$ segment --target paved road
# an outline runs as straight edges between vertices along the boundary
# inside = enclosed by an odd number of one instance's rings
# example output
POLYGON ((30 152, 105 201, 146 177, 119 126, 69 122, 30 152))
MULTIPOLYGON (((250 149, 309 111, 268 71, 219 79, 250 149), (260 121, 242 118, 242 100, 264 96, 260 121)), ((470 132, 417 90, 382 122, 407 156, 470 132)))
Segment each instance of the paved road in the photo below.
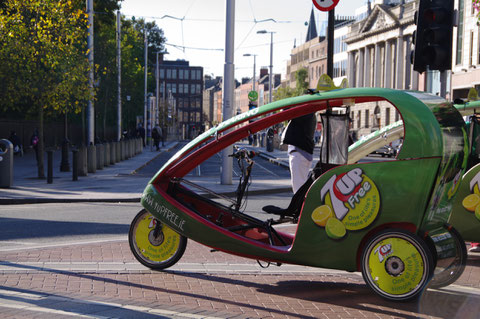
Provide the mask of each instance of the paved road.
MULTIPOLYGON (((281 166, 272 163, 260 157, 254 157, 255 162, 251 177, 273 178, 290 178, 289 170, 281 166)), ((221 173, 221 154, 219 153, 214 155, 201 164, 199 168, 198 167, 189 173, 187 177, 197 176, 208 177, 219 177, 221 173)), ((140 176, 153 176, 163 165, 174 154, 186 144, 184 143, 180 143, 174 148, 167 152, 163 152, 146 166, 136 172, 140 176)), ((240 171, 235 160, 233 161, 233 176, 237 178, 240 174, 240 171)))
MULTIPOLYGON (((264 269, 251 260, 213 251, 208 248, 189 240, 185 254, 175 266, 164 272, 152 272, 137 262, 130 251, 127 240, 128 224, 138 208, 135 204, 93 204, 80 203, 66 205, 50 204, 2 207, 0 215, 0 235, 7 230, 12 238, 3 237, 0 246, 0 318, 238 318, 477 318, 480 311, 480 254, 470 255, 466 272, 454 285, 442 290, 427 290, 418 302, 394 303, 380 299, 367 288, 360 274, 291 265, 274 266, 264 269)), ((257 211, 266 199, 252 196, 246 211, 257 211)), ((271 201, 286 203, 288 199, 281 195, 267 197, 271 201)), ((287 224, 283 229, 294 232, 297 225, 287 224)))

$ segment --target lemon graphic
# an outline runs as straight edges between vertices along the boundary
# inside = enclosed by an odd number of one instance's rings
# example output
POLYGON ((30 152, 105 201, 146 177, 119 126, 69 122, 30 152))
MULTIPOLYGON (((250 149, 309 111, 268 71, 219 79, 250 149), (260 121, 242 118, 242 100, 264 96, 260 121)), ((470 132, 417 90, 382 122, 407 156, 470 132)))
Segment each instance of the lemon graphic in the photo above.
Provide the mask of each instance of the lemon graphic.
POLYGON ((467 209, 469 211, 474 212, 476 208, 480 203, 480 196, 476 194, 470 194, 463 199, 462 204, 466 210, 467 209))
POLYGON ((323 205, 316 208, 311 215, 312 219, 318 226, 325 227, 326 224, 328 219, 333 216, 333 213, 331 208, 327 205, 323 205))
POLYGON ((478 205, 475 210, 475 216, 479 221, 480 219, 480 205, 478 205))
POLYGON ((325 229, 326 231, 327 236, 328 236, 333 239, 339 239, 345 236, 346 234, 346 229, 343 223, 339 220, 335 218, 329 218, 326 223, 325 229))

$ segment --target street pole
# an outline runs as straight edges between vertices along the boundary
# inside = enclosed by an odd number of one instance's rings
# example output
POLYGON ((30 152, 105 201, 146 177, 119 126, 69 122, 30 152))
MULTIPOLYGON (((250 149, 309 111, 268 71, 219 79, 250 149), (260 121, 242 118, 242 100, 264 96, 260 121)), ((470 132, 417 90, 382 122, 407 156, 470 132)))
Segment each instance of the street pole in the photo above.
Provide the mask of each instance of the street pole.
MULTIPOLYGON (((235 11, 235 0, 226 0, 226 30, 225 53, 224 78, 223 89, 223 121, 225 121, 232 117, 233 106, 234 80, 234 33, 235 11)), ((232 157, 228 156, 233 153, 233 146, 231 145, 222 150, 222 161, 221 184, 226 185, 232 184, 232 178, 233 164, 232 157)))
POLYGON ((257 34, 265 34, 270 33, 271 37, 270 50, 270 60, 269 73, 270 71, 269 78, 269 103, 273 102, 272 101, 273 88, 272 86, 273 80, 272 82, 273 76, 273 35, 275 32, 263 30, 259 30, 258 32, 257 30, 257 34))
POLYGON ((94 140, 94 106, 93 102, 94 96, 94 19, 93 0, 87 0, 88 27, 88 33, 87 44, 88 50, 89 72, 89 82, 90 96, 88 101, 87 112, 87 145, 93 144, 94 140))
POLYGON ((148 67, 148 44, 147 35, 146 24, 144 27, 144 81, 144 123, 146 134, 146 141, 150 135, 150 129, 147 124, 147 109, 148 105, 147 94, 147 79, 148 71, 147 73, 148 67))
POLYGON ((253 74, 253 82, 252 80, 253 86, 253 91, 255 91, 255 87, 256 71, 256 55, 252 55, 254 56, 253 74))
POLYGON ((159 52, 156 52, 156 100, 155 104, 156 106, 155 115, 156 120, 154 122, 155 125, 158 120, 159 100, 159 60, 159 52))
POLYGON ((120 141, 122 136, 122 112, 121 89, 121 15, 119 9, 117 12, 117 57, 118 79, 118 94, 117 98, 118 102, 117 113, 117 141, 120 141))
POLYGON ((448 71, 444 71, 446 70, 440 72, 440 96, 444 98, 446 98, 447 88, 447 75, 448 71))
POLYGON ((333 66, 334 44, 334 37, 335 15, 335 11, 333 7, 328 13, 328 31, 327 42, 327 75, 331 78, 333 79, 334 75, 333 74, 333 66))
POLYGON ((272 85, 273 81, 272 82, 273 72, 273 33, 275 32, 270 32, 271 36, 270 51, 270 64, 269 69, 270 67, 269 84, 269 103, 272 103, 272 95, 273 89, 272 85))

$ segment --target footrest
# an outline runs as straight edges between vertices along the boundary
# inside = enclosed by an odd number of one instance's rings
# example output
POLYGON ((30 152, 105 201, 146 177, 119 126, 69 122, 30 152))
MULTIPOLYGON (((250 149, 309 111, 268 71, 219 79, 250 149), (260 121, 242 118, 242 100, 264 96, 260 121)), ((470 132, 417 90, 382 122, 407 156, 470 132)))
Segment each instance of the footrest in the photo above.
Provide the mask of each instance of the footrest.
POLYGON ((294 217, 292 213, 288 209, 284 209, 273 205, 267 205, 262 208, 262 210, 266 212, 266 213, 283 216, 289 216, 294 217))

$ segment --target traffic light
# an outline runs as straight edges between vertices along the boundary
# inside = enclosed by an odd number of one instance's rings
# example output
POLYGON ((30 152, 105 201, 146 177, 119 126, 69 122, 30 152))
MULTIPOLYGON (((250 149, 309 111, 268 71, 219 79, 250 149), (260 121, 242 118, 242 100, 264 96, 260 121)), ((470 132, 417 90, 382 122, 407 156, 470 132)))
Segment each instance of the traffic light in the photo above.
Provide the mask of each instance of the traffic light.
POLYGON ((413 56, 413 69, 421 73, 425 71, 428 65, 430 70, 438 70, 443 71, 451 69, 452 57, 452 42, 453 28, 454 0, 419 0, 419 8, 416 14, 416 21, 417 29, 414 35, 414 42, 415 46, 413 56))

